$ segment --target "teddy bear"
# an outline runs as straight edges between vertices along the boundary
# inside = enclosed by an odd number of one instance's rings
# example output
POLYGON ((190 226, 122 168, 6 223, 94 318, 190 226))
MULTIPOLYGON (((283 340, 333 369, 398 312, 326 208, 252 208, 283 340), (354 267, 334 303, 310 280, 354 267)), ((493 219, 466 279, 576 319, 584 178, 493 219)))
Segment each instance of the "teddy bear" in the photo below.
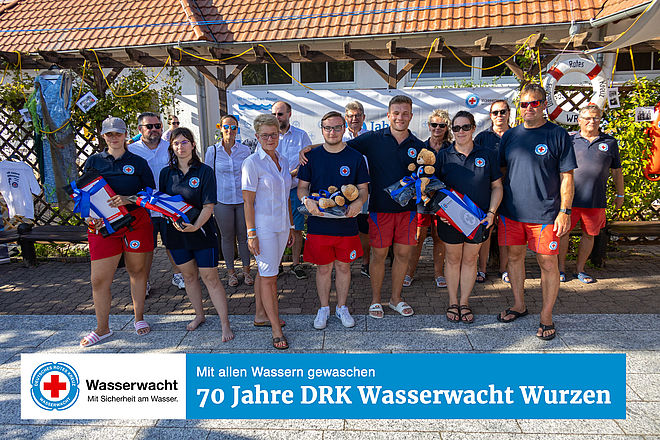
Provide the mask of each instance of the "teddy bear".
MULTIPOLYGON (((327 193, 328 193, 327 197, 320 197, 319 201, 319 207, 322 209, 326 209, 338 206, 344 206, 347 200, 351 202, 358 198, 359 193, 358 189, 355 185, 350 184, 341 186, 341 190, 334 186, 329 186, 327 193)), ((313 194, 313 196, 319 196, 318 192, 313 194)))
POLYGON ((422 147, 414 163, 409 164, 408 170, 414 173, 421 181, 421 186, 422 200, 425 206, 430 201, 430 197, 426 193, 426 188, 430 180, 430 176, 433 176, 435 172, 435 168, 433 165, 435 164, 436 160, 435 154, 430 150, 422 147))

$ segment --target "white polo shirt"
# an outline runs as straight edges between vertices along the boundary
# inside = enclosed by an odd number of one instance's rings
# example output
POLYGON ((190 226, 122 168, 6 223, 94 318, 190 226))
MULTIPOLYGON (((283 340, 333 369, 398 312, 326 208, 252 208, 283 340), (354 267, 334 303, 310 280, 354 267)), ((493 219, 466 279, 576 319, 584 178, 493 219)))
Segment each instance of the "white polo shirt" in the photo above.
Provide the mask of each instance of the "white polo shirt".
POLYGON ((357 136, 354 136, 352 132, 347 128, 343 136, 343 139, 341 139, 345 142, 351 140, 360 135, 369 131, 363 128, 359 131, 357 136))
MULTIPOLYGON (((304 148, 312 144, 311 140, 308 135, 304 130, 291 126, 285 134, 280 133, 279 138, 279 143, 277 149, 281 156, 287 159, 289 166, 289 171, 292 171, 298 167, 299 163, 299 152, 304 148)), ((298 178, 292 178, 292 187, 297 187, 298 182, 298 178)))
MULTIPOLYGON (((128 146, 128 150, 146 160, 153 174, 156 187, 159 191, 159 181, 160 171, 169 165, 169 154, 168 150, 169 146, 169 142, 161 139, 157 148, 152 150, 143 141, 141 137, 140 140, 133 143, 128 146)), ((162 214, 149 210, 151 217, 162 217, 162 214)))
POLYGON ((258 145, 256 151, 244 160, 242 167, 242 189, 252 191, 256 193, 254 205, 255 209, 255 226, 259 232, 284 232, 290 229, 288 210, 289 193, 291 186, 291 178, 287 159, 276 151, 281 169, 280 172, 272 158, 258 145))
POLYGON ((243 204, 241 175, 242 165, 244 161, 251 153, 250 148, 236 141, 230 150, 231 156, 227 152, 220 141, 207 149, 204 162, 209 166, 214 169, 217 186, 217 202, 225 204, 243 204))

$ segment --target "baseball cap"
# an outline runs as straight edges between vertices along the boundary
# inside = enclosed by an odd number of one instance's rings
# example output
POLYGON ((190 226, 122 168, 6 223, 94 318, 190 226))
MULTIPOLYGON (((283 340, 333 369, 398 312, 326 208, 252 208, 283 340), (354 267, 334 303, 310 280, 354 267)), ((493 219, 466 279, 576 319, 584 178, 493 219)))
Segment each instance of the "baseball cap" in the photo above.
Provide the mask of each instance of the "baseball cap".
POLYGON ((103 121, 101 135, 111 132, 122 133, 127 133, 127 127, 125 123, 122 119, 115 117, 109 117, 103 121))

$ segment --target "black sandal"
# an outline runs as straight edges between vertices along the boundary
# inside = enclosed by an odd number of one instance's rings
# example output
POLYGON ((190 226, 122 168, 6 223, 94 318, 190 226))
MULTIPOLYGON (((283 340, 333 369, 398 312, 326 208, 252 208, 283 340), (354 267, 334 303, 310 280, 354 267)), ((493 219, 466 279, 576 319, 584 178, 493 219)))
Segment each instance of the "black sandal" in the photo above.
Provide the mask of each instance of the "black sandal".
POLYGON ((461 322, 462 322, 466 324, 472 324, 474 321, 474 315, 471 308, 469 306, 465 305, 461 305, 459 309, 461 322), (470 319, 463 319, 464 317, 470 315, 473 317, 470 319), (465 310, 467 312, 462 312, 465 310))
POLYGON ((505 310, 505 316, 509 315, 513 315, 515 317, 510 319, 506 320, 499 313, 497 316, 497 320, 500 322, 506 323, 510 323, 521 317, 528 315, 528 310, 526 309, 522 312, 518 312, 509 308, 505 310))
POLYGON ((446 314, 449 314, 456 317, 456 319, 450 319, 450 317, 446 315, 446 319, 450 322, 455 323, 459 323, 461 318, 459 305, 457 304, 451 304, 446 310, 446 314), (456 312, 455 312, 451 309, 456 309, 456 312))
POLYGON ((274 348, 278 350, 285 350, 289 348, 289 346, 286 337, 282 336, 283 337, 276 337, 272 338, 272 343, 274 348), (279 346, 276 344, 282 343, 280 342, 284 342, 284 346, 279 346))
POLYGON ((554 323, 553 323, 549 325, 545 325, 541 323, 539 323, 539 327, 541 330, 541 336, 537 335, 537 337, 543 340, 548 341, 554 339, 556 336, 556 332, 555 327, 554 323), (555 330, 554 332, 547 336, 543 336, 546 331, 552 331, 550 330, 555 330))

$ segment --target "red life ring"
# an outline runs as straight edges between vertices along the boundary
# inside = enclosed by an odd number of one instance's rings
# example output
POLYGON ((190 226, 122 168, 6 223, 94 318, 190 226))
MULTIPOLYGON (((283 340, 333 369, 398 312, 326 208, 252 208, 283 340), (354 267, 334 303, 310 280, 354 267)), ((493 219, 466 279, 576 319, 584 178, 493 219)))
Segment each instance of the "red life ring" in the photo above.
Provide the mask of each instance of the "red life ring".
POLYGON ((598 105, 602 110, 606 102, 607 94, 607 79, 600 66, 596 63, 590 60, 582 58, 572 58, 574 59, 565 60, 549 69, 543 83, 543 85, 547 93, 547 111, 549 119, 557 121, 559 123, 567 125, 577 125, 578 113, 574 112, 568 112, 562 109, 555 99, 555 88, 559 79, 566 74, 575 72, 585 74, 591 81, 593 92, 589 103, 598 105))
POLYGON ((646 129, 647 134, 651 141, 650 153, 649 154, 646 165, 643 172, 646 178, 651 181, 660 181, 660 101, 655 107, 655 117, 651 126, 646 129))

